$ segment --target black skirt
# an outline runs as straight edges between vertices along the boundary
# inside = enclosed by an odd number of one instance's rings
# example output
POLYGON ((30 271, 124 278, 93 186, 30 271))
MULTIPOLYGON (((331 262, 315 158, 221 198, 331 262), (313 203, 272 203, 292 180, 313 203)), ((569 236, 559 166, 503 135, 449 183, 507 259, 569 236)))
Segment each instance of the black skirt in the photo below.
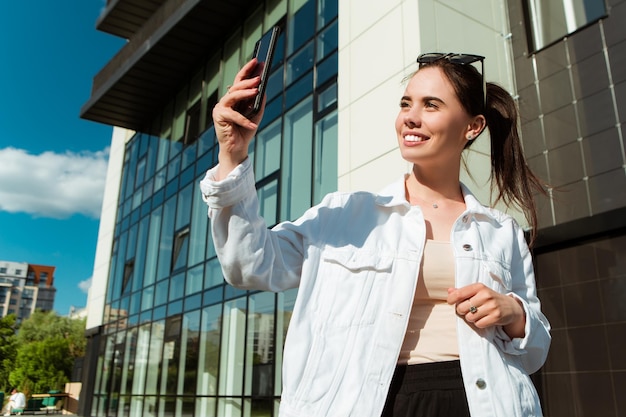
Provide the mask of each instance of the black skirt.
POLYGON ((398 366, 394 374, 383 412, 382 417, 470 417, 466 395, 461 374, 460 361, 451 361, 403 366, 398 366))

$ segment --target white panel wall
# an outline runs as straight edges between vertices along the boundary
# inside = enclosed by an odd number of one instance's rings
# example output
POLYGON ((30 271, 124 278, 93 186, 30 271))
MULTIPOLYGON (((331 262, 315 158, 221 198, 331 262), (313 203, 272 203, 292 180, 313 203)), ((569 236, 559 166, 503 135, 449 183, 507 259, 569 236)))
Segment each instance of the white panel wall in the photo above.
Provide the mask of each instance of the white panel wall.
MULTIPOLYGON (((417 69, 415 61, 419 54, 425 52, 460 52, 486 55, 485 70, 488 81, 497 82, 515 96, 515 89, 505 0, 392 0, 383 2, 376 0, 339 0, 339 189, 343 191, 363 190, 376 191, 410 170, 410 165, 403 160, 398 152, 394 124, 400 98, 404 89, 403 79, 417 69)), ((486 205, 490 202, 489 181, 489 136, 484 133, 466 156, 473 180, 464 173, 462 179, 486 205)))
POLYGON ((86 330, 103 324, 105 300, 114 231, 124 156, 125 145, 135 132, 120 128, 114 128, 111 142, 107 173, 99 229, 92 280, 88 295, 86 330))

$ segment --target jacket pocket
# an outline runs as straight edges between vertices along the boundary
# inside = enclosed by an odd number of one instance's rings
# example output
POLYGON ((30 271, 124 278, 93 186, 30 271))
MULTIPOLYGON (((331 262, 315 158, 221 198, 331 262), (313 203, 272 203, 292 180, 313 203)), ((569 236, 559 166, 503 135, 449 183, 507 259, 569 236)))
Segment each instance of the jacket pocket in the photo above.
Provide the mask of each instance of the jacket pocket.
POLYGON ((515 415, 525 416, 542 417, 542 412, 541 407, 537 392, 529 376, 522 368, 519 357, 512 356, 507 360, 503 358, 507 372, 508 379, 511 390, 514 394, 512 399, 519 411, 515 415))
POLYGON ((482 259, 481 266, 485 275, 485 280, 483 283, 499 293, 504 293, 512 291, 512 278, 510 268, 502 263, 497 261, 486 259, 482 259))
POLYGON ((377 290, 390 275, 393 264, 393 257, 376 252, 360 250, 326 250, 322 255, 322 261, 317 277, 316 287, 314 291, 314 308, 317 316, 321 322, 330 327, 343 327, 369 325, 375 322, 382 292, 377 290))

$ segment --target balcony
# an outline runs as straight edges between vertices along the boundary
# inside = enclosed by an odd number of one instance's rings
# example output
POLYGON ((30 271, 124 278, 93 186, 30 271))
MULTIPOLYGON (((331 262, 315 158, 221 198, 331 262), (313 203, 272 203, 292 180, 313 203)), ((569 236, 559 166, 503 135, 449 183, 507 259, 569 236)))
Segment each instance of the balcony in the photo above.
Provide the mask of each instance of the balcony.
POLYGON ((258 4, 260 0, 110 0, 96 25, 99 30, 129 39, 127 43, 94 78, 90 99, 81 107, 80 118, 109 125, 122 127, 137 131, 146 131, 150 122, 188 78, 192 70, 221 47, 224 41, 240 23, 246 11, 258 4))

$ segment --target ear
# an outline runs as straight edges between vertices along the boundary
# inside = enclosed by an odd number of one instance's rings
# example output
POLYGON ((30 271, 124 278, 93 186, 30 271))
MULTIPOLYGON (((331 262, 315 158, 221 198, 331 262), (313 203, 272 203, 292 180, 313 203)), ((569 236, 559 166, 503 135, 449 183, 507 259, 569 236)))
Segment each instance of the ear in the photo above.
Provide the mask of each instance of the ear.
POLYGON ((482 132, 486 126, 486 121, 484 115, 477 115, 471 120, 470 124, 468 124, 465 136, 467 140, 473 140, 477 138, 482 132))

